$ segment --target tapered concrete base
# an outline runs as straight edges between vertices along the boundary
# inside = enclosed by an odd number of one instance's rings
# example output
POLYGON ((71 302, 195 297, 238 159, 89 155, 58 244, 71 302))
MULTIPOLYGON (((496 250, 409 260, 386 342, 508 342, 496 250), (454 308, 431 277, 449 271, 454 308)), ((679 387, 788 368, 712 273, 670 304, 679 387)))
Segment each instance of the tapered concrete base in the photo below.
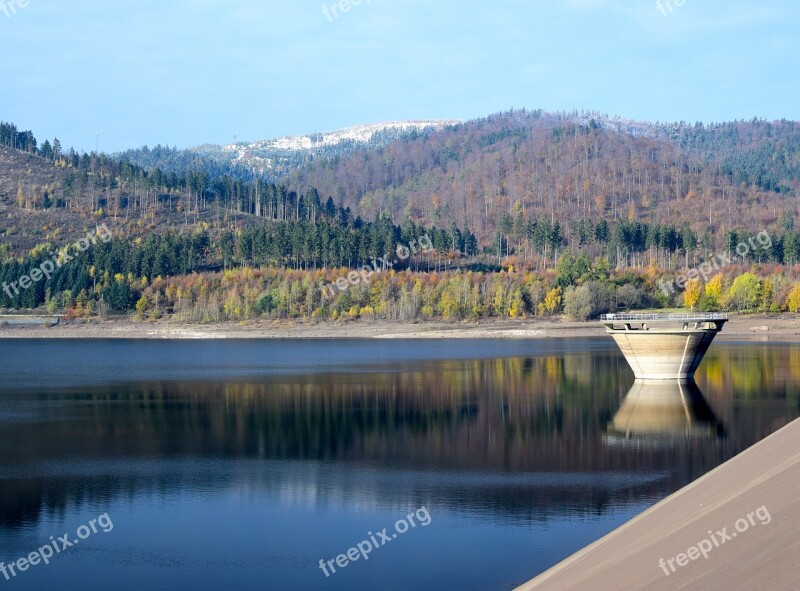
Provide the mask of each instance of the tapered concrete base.
POLYGON ((726 316, 713 314, 705 315, 607 315, 604 321, 608 333, 612 335, 632 369, 637 380, 691 380, 713 340, 727 320, 726 316))

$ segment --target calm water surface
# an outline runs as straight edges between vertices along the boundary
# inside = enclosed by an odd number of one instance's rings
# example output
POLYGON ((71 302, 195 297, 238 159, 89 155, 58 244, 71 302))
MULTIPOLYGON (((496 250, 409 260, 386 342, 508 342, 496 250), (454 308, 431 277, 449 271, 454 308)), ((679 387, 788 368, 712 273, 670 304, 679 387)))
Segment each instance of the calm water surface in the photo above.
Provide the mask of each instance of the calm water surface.
POLYGON ((79 527, 107 512, 114 529, 94 533, 51 559, 0 583, 10 589, 213 590, 512 589, 800 415, 800 345, 716 343, 701 368, 696 387, 653 387, 634 383, 633 375, 609 338, 517 341, 475 340, 439 341, 0 341, 0 561, 11 563, 67 532, 73 540, 79 527), (420 524, 327 578, 317 564, 332 559, 384 528, 394 533, 396 521, 424 506, 430 523, 420 524))

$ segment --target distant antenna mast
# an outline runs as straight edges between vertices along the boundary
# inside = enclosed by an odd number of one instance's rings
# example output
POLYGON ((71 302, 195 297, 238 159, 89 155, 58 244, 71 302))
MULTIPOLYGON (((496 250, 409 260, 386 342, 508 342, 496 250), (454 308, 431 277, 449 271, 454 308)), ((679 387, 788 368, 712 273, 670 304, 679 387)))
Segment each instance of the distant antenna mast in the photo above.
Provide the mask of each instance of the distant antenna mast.
POLYGON ((96 132, 96 148, 93 160, 92 161, 92 209, 95 210, 97 206, 96 207, 95 191, 97 180, 96 167, 97 163, 97 159, 99 155, 99 132, 96 132))

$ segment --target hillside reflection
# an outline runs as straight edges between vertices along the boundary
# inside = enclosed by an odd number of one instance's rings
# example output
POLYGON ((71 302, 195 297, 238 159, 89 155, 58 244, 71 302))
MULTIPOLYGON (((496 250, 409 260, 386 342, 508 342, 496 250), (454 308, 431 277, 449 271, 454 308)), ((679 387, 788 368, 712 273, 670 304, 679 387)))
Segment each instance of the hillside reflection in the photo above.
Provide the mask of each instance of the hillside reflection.
POLYGON ((758 396, 743 395, 715 369, 741 350, 719 348, 710 362, 710 373, 697 375, 705 396, 697 388, 676 392, 640 388, 617 352, 605 351, 511 359, 428 362, 397 366, 397 370, 265 377, 256 380, 144 382, 119 386, 3 396, 5 406, 0 418, 0 525, 11 528, 81 503, 156 493, 191 494, 234 488, 278 498, 283 502, 315 504, 350 499, 377 504, 423 498, 459 511, 493 511, 499 516, 536 520, 555 514, 603 513, 612 507, 658 499, 721 463, 798 415, 798 397, 781 372, 787 351, 777 346, 757 355, 758 396), (652 434, 670 436, 671 445, 619 445, 610 434, 627 438, 652 434))

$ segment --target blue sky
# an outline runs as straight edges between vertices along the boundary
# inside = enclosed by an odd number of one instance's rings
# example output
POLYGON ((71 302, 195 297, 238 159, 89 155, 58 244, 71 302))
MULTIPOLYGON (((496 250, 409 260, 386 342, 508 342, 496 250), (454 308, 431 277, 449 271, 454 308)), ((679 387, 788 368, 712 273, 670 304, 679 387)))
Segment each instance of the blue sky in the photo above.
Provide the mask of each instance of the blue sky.
POLYGON ((29 6, 0 14, 0 118, 33 130, 39 138, 58 136, 63 145, 92 150, 99 132, 101 151, 159 144, 185 146, 263 138, 337 129, 359 123, 428 118, 468 119, 523 106, 548 110, 588 109, 643 120, 715 121, 754 117, 799 119, 800 4, 793 0, 689 0, 660 9, 654 0, 496 0, 481 2, 458 0, 370 0, 326 18, 321 7, 337 5, 333 0, 139 0, 132 2, 105 0, 30 0, 29 6))

